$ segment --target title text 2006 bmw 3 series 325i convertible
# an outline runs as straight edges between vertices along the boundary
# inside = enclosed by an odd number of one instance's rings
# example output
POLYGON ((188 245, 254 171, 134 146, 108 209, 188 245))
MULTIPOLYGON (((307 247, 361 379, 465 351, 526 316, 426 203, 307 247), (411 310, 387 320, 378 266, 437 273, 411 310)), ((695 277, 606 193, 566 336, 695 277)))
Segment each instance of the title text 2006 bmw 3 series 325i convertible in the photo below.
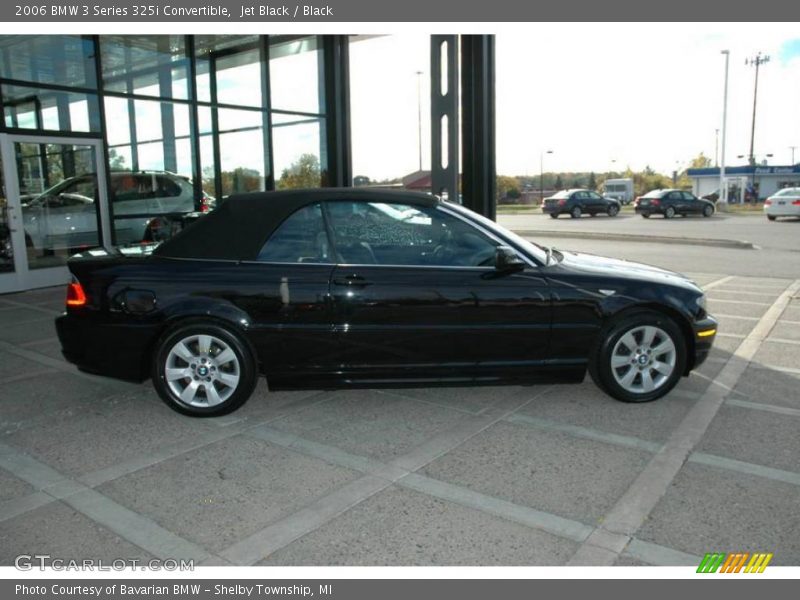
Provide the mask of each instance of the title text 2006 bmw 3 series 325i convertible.
POLYGON ((651 266, 540 247, 459 206, 428 195, 372 190, 338 189, 236 195, 145 257, 100 252, 79 254, 68 262, 74 278, 67 291, 67 312, 56 320, 64 356, 86 371, 138 381, 151 377, 159 394, 172 409, 193 416, 214 416, 236 410, 252 394, 258 375, 265 375, 270 389, 482 383, 526 383, 544 380, 582 381, 587 369, 598 386, 620 401, 641 402, 658 399, 707 357, 718 325, 706 312, 703 292, 684 276, 651 266))

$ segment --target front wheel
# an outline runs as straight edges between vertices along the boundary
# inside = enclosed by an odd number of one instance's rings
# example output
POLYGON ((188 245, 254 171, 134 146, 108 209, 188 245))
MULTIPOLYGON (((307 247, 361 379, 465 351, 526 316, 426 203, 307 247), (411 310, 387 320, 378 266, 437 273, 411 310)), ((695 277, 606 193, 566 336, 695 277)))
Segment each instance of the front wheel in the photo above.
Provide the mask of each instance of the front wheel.
POLYGON ((570 213, 571 218, 580 218, 582 214, 582 209, 578 206, 574 206, 570 213))
POLYGON ((675 209, 671 206, 666 208, 664 212, 664 216, 666 219, 670 219, 674 217, 676 213, 675 209))
POLYGON ((610 205, 607 210, 607 213, 609 217, 616 217, 619 212, 619 207, 615 205, 610 205))
POLYGON ((589 372, 596 384, 616 399, 626 402, 646 402, 655 400, 665 395, 676 385, 685 369, 686 361, 686 346, 683 334, 675 322, 664 314, 647 310, 631 313, 613 321, 601 331, 597 346, 590 359, 589 372))
POLYGON ((158 342, 152 369, 152 376, 154 387, 164 402, 172 409, 183 414, 198 417, 207 417, 223 415, 238 409, 251 396, 257 381, 256 365, 252 352, 240 336, 227 328, 212 322, 193 322, 171 329, 158 342))
POLYGON ((648 219, 650 218, 650 214, 646 213, 643 213, 641 216, 646 219, 648 219))
POLYGON ((703 209, 703 216, 707 218, 712 216, 712 215, 714 211, 713 207, 709 206, 705 206, 703 209))
POLYGON ((767 215, 768 220, 770 221, 774 221, 776 220, 776 216, 771 215, 767 215))
POLYGON ((554 219, 557 219, 559 215, 558 213, 550 213, 550 217, 554 219))

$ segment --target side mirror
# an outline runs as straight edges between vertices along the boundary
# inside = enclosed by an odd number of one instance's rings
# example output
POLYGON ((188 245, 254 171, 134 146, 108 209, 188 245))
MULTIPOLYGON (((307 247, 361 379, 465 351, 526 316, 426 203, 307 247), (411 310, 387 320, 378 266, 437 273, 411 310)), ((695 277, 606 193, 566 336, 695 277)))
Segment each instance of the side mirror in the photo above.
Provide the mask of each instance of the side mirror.
POLYGON ((507 273, 520 271, 524 269, 526 264, 513 248, 506 246, 499 246, 496 248, 495 259, 495 270, 499 272, 507 273))

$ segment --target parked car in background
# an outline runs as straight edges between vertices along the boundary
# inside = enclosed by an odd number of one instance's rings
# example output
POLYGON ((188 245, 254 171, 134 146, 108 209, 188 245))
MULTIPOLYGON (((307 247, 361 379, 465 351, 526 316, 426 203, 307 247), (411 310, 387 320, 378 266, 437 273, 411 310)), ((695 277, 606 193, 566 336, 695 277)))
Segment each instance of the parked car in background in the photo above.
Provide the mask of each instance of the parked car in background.
POLYGON ((584 189, 572 189, 561 191, 543 200, 542 211, 555 219, 562 214, 567 214, 574 218, 580 218, 584 213, 594 217, 598 214, 606 214, 611 217, 617 216, 621 207, 620 202, 614 199, 605 198, 596 192, 584 189))
MULTIPOLYGON (((111 172, 110 177, 110 202, 113 213, 117 245, 165 239, 164 234, 168 227, 180 221, 182 216, 194 212, 208 212, 215 207, 215 200, 204 194, 196 204, 193 185, 188 178, 164 171, 142 171, 138 172, 111 172)), ((97 218, 96 211, 97 183, 94 175, 85 175, 66 179, 37 196, 25 198, 22 207, 26 244, 39 251, 80 249, 97 244, 97 218)))
POLYGON ((767 217, 770 221, 774 221, 778 217, 800 217, 800 187, 783 188, 765 200, 764 207, 764 211, 767 217))
POLYGON ((659 399, 708 357, 718 324, 706 311, 704 292, 685 276, 652 266, 539 246, 460 206, 428 195, 360 187, 254 193, 230 197, 220 208, 154 249, 150 256, 94 251, 75 255, 67 264, 74 278, 67 288, 66 313, 55 320, 65 358, 87 371, 134 380, 150 378, 161 397, 172 409, 192 416, 215 416, 235 410, 252 394, 259 374, 267 376, 270 391, 280 389, 534 382, 550 378, 579 383, 588 370, 595 382, 611 396, 630 403, 659 399))
POLYGON ((635 204, 635 212, 645 218, 649 218, 652 214, 659 214, 668 219, 678 215, 684 216, 691 215, 701 215, 708 218, 713 215, 715 211, 713 202, 699 198, 690 192, 676 189, 656 189, 638 198, 635 204))

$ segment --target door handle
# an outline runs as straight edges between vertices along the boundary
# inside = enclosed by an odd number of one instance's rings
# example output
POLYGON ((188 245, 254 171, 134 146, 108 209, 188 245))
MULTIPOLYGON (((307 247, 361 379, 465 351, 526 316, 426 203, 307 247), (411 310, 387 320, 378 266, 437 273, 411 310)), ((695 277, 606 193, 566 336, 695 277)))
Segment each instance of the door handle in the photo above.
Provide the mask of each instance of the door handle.
POLYGON ((365 287, 371 284, 361 276, 355 275, 349 275, 341 278, 334 278, 333 283, 340 286, 359 287, 365 287))

